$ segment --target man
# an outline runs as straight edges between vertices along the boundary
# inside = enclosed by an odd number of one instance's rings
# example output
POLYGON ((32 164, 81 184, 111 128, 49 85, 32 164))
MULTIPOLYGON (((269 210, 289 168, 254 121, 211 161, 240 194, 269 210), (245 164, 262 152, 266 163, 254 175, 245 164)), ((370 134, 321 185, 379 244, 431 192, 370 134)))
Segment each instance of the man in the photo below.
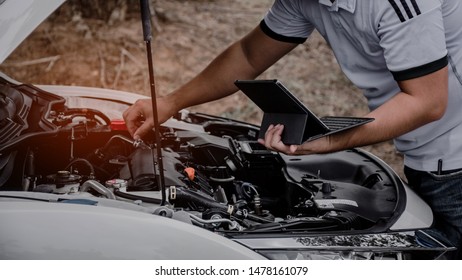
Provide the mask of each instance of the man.
MULTIPOLYGON (((258 141, 268 148, 288 154, 303 154, 326 153, 393 139, 398 150, 405 155, 406 174, 411 185, 431 205, 437 221, 437 225, 455 245, 459 246, 462 229, 462 113, 458 112, 462 105, 462 5, 459 1, 443 0, 277 0, 260 24, 246 36, 226 49, 205 69, 192 80, 169 95, 158 99, 160 123, 164 121, 180 109, 218 99, 231 94, 237 90, 233 83, 237 79, 253 79, 286 54, 309 37, 313 30, 317 29, 330 45, 343 71, 355 85, 363 90, 371 110, 367 117, 373 117, 375 121, 351 130, 298 145, 286 145, 280 140, 284 126, 276 124, 269 127, 264 138, 258 141)), ((151 101, 141 100, 123 113, 130 133, 137 139, 153 128, 151 101), (144 122, 140 122, 139 116, 144 116, 144 122)))

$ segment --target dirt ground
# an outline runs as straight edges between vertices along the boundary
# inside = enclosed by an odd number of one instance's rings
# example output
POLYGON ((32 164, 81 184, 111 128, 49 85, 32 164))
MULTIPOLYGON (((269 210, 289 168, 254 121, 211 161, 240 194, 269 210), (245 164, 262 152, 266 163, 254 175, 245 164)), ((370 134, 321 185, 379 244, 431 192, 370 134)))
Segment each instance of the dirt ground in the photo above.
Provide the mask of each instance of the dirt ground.
MULTIPOLYGON (((126 7, 115 9, 107 20, 89 18, 84 16, 70 4, 66 3, 32 33, 30 37, 0 66, 0 70, 19 81, 37 84, 56 84, 100 87, 134 92, 149 95, 149 87, 145 45, 143 41, 140 20, 136 7, 126 7)), ((220 52, 235 40, 241 37, 257 25, 271 5, 272 0, 237 0, 233 1, 221 0, 157 0, 152 2, 154 29, 153 49, 157 94, 167 94, 199 72, 220 52)), ((365 101, 360 91, 353 86, 340 70, 329 48, 317 33, 260 76, 263 79, 279 79, 318 115, 330 115, 361 116, 368 112, 365 101)), ((259 124, 261 111, 242 94, 236 94, 222 100, 189 109, 209 113, 259 124)), ((402 156, 396 153, 391 142, 365 147, 390 165, 402 176, 402 156)))

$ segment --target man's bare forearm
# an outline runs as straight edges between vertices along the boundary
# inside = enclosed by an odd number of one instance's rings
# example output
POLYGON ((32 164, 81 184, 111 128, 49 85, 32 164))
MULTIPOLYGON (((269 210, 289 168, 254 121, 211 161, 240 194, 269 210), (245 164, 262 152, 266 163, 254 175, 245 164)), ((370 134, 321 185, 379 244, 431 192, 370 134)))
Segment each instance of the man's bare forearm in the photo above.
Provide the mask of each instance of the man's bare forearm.
POLYGON ((233 44, 218 56, 200 73, 190 81, 169 95, 165 97, 167 102, 173 105, 177 110, 219 99, 229 95, 237 91, 234 81, 238 79, 253 79, 260 74, 295 47, 296 44, 285 43, 276 41, 268 37, 257 27, 241 40, 233 44))
MULTIPOLYGON (((444 114, 447 104, 447 67, 439 71, 421 78, 417 80, 404 82, 400 84, 403 91, 398 93, 391 99, 378 108, 367 115, 367 117, 375 118, 375 121, 348 131, 332 136, 327 140, 329 143, 323 147, 319 147, 318 153, 323 153, 341 150, 354 147, 358 147, 377 143, 395 138, 433 121, 440 119, 444 114)), ((309 143, 306 143, 308 148, 309 143)))

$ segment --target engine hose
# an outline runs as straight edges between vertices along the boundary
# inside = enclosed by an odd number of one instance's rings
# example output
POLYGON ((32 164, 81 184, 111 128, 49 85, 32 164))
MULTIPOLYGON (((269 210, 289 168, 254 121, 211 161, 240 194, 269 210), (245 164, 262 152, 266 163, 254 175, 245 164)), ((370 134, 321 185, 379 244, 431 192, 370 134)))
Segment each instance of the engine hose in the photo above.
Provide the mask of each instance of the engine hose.
POLYGON ((193 221, 194 220, 199 223, 204 224, 215 224, 226 223, 229 225, 229 229, 231 230, 236 229, 240 231, 244 230, 243 229, 236 221, 234 221, 227 219, 223 218, 219 219, 213 219, 205 220, 198 217, 192 214, 189 214, 189 215, 193 221))
POLYGON ((66 170, 76 163, 79 162, 81 162, 87 165, 90 170, 90 171, 92 175, 96 173, 95 172, 93 165, 87 160, 82 158, 75 158, 66 166, 64 170, 66 170))
POLYGON ((271 223, 275 221, 273 220, 267 219, 263 217, 260 217, 256 215, 252 214, 249 213, 246 217, 248 219, 256 222, 265 223, 271 223))
POLYGON ((221 210, 228 213, 233 214, 234 210, 230 211, 230 207, 226 205, 219 203, 212 199, 207 198, 201 195, 196 192, 186 189, 182 187, 172 187, 175 189, 170 189, 170 200, 177 201, 183 203, 188 203, 193 202, 202 206, 208 209, 212 208, 221 210))
POLYGON ((140 200, 147 203, 158 204, 162 203, 161 202, 161 200, 159 199, 149 197, 145 197, 131 194, 124 192, 119 191, 121 190, 115 189, 114 192, 115 195, 119 197, 135 201, 136 200, 140 200))
POLYGON ((134 142, 135 141, 131 139, 122 135, 115 135, 111 137, 107 142, 100 150, 104 150, 108 148, 112 143, 112 142, 116 140, 121 140, 119 141, 125 142, 133 146, 134 142))
POLYGON ((99 193, 100 194, 105 196, 110 199, 116 199, 115 195, 107 188, 98 182, 94 180, 88 180, 84 182, 80 188, 80 191, 83 192, 87 191, 88 189, 92 189, 99 193))

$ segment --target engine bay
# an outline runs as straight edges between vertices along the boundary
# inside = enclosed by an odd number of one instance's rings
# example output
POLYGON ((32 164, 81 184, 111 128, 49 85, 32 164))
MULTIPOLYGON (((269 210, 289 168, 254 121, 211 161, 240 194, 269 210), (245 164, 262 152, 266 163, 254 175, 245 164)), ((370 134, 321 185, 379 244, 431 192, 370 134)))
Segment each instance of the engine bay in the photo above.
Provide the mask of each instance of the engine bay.
POLYGON ((350 231, 385 232, 405 208, 405 195, 402 183, 388 166, 370 154, 358 149, 323 155, 289 156, 268 150, 256 142, 259 126, 205 114, 182 111, 162 127, 160 132, 165 185, 165 198, 159 183, 159 168, 153 135, 143 142, 133 141, 122 122, 112 120, 99 110, 87 108, 68 108, 64 98, 29 85, 4 84, 0 88, 0 102, 4 105, 1 112, 0 171, 0 191, 18 191, 60 195, 63 199, 82 198, 102 198, 125 201, 152 208, 155 213, 170 217, 177 213, 186 213, 188 222, 213 231, 251 233, 274 232, 329 232, 350 231))

